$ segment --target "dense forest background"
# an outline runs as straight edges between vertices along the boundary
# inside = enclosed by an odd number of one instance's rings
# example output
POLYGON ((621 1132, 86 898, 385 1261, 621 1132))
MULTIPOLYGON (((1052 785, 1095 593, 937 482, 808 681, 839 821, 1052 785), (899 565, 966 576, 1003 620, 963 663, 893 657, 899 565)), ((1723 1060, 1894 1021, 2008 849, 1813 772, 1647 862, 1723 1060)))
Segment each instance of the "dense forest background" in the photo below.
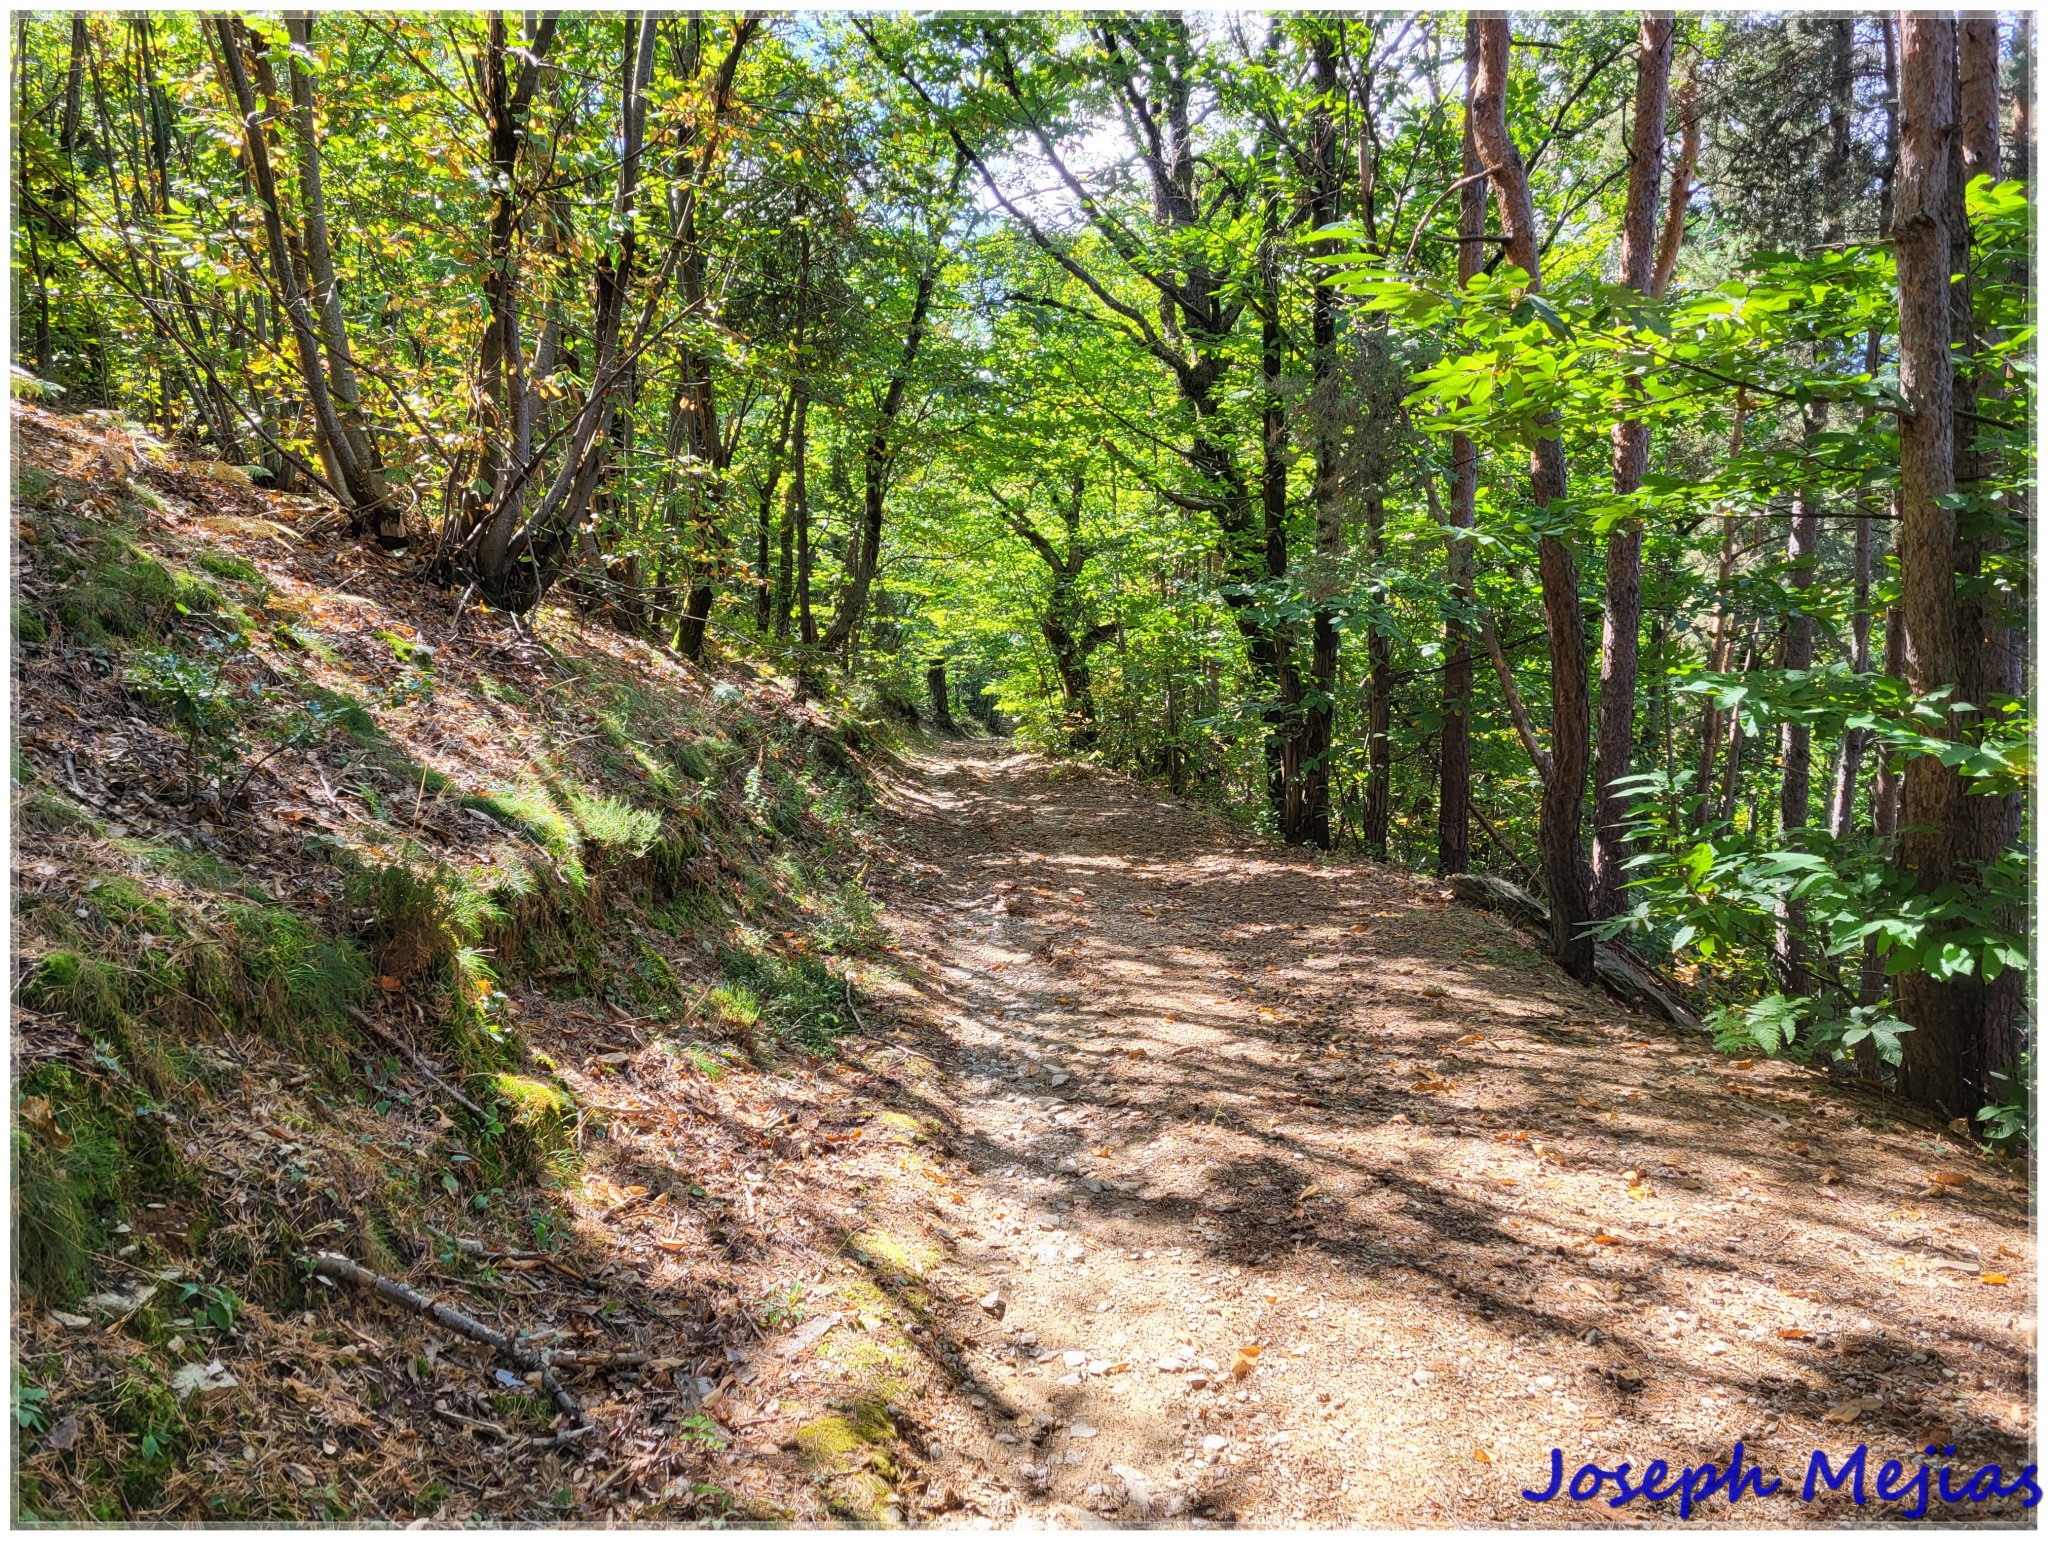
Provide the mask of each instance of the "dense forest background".
MULTIPOLYGON (((2031 18, 1952 13, 1168 14, 628 14, 16 15, 12 30, 15 390, 70 409, 112 409, 279 488, 328 496, 365 540, 407 551, 455 609, 574 605, 694 659, 719 651, 765 657, 818 692, 853 690, 912 713, 922 702, 1150 777, 1296 844, 1357 849, 1418 869, 1498 871, 1547 897, 1557 961, 1584 978, 1598 933, 1672 968, 1730 1042, 1882 1079, 1998 1141, 2028 1130, 2033 1041, 2026 978, 2033 414, 2031 18)), ((219 661, 191 638, 181 690, 219 661)))

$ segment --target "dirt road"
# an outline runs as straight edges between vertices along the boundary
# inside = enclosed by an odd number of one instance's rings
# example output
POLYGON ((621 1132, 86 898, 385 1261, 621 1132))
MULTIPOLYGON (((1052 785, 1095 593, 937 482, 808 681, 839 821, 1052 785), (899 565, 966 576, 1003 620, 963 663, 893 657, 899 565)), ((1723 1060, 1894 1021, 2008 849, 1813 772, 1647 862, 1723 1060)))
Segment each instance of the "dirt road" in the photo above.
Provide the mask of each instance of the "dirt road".
MULTIPOLYGON (((1702 1039, 1638 1020, 1559 975, 1504 921, 1451 904, 1439 884, 1368 864, 1285 853, 1110 775, 1054 766, 994 744, 933 754, 894 798, 922 874, 890 907, 905 972, 883 995, 899 1040, 927 1058, 917 1098, 945 1124, 958 1178, 932 1225, 946 1259, 925 1278, 952 1323, 959 1403, 923 1414, 934 1433, 930 1492, 1002 1493, 1001 1516, 1057 1525, 1146 1518, 1246 1525, 1581 1523, 1675 1515, 1678 1502, 1539 1506, 1518 1495, 1549 1487, 1551 1462, 1725 1464, 1736 1441, 1785 1487, 1774 1498, 1704 1501, 1710 1523, 1810 1524, 1853 1511, 1848 1494, 1796 1502, 1814 1449, 1918 1463, 1924 1444, 1954 1445, 1958 1471, 2032 1461, 2033 1250, 2024 1184, 1889 1100, 1787 1065, 1718 1058, 1702 1039)), ((1955 1519, 2016 1512, 2017 1500, 1934 1510, 1955 1519)))

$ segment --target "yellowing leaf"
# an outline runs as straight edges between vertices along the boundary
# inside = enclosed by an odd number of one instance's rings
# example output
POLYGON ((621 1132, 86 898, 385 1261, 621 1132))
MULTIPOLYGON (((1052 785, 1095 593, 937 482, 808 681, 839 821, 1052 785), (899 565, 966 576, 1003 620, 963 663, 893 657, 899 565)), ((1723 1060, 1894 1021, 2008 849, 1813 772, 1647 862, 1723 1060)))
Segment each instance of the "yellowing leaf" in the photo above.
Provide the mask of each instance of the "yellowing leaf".
POLYGON ((2001 1286, 2008 1283, 2007 1275, 1995 1272, 1988 1272, 1980 1275, 1980 1280, 1984 1285, 2001 1286))
POLYGON ((1472 1458, 1477 1462, 1483 1464, 1493 1464, 1493 1458, 1485 1448, 1475 1446, 1472 1452, 1472 1458))

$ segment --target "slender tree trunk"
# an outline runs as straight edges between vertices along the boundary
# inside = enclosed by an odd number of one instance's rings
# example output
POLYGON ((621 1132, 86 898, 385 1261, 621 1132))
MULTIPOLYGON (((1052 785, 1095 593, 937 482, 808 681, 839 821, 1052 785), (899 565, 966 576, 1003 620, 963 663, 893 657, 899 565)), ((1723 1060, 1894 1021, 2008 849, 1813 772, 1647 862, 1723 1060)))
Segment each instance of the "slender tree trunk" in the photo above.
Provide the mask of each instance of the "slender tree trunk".
MULTIPOLYGON (((1368 669, 1366 685, 1366 725, 1367 773, 1360 819, 1362 844, 1368 855, 1383 862, 1388 857, 1391 804, 1391 705, 1392 683, 1391 651, 1386 633, 1378 626, 1368 626, 1366 636, 1368 669)), ((1385 504, 1376 487, 1365 495, 1367 557, 1372 570, 1382 570, 1384 562, 1385 504)))
MULTIPOLYGON (((1466 871, 1470 863, 1471 785, 1470 724, 1473 672, 1469 617, 1476 608, 1476 556, 1467 533, 1476 526, 1478 452, 1470 436, 1455 432, 1451 438, 1450 505, 1445 537, 1446 573, 1455 608, 1445 627, 1446 666, 1443 675, 1443 718, 1438 819, 1438 870, 1445 874, 1466 871)), ((1477 19, 1468 19, 1465 28, 1465 120, 1461 172, 1466 184, 1460 188, 1458 275, 1461 288, 1483 271, 1487 191, 1472 123, 1471 96, 1478 72, 1479 31, 1477 19)))
MULTIPOLYGON (((1870 672, 1872 619, 1870 598, 1874 559, 1873 520, 1860 519, 1855 522, 1852 559, 1853 607, 1851 619, 1851 669, 1858 675, 1870 672)), ((1854 827, 1854 806, 1867 740, 1866 730, 1850 728, 1844 732, 1827 811, 1827 829, 1833 841, 1845 841, 1854 827)))
MULTIPOLYGON (((487 317, 479 352, 482 493, 465 486, 460 495, 460 518, 444 533, 440 561, 452 560, 456 543, 474 533, 478 545, 469 565, 477 572, 496 572, 504 566, 508 547, 524 519, 526 476, 521 473, 531 454, 535 405, 528 384, 519 317, 520 270, 516 247, 517 225, 523 201, 518 179, 520 152, 525 140, 525 117, 557 24, 553 15, 543 16, 521 59, 516 61, 505 12, 496 11, 487 20, 485 53, 478 62, 493 183, 492 211, 487 230, 487 258, 481 285, 487 317)), ((553 362, 536 357, 535 371, 546 375, 553 362)))
MULTIPOLYGON (((1782 668, 1800 673, 1813 667, 1816 623, 1807 608, 1819 538, 1818 493, 1803 486, 1796 496, 1786 547, 1787 583, 1795 609, 1785 624, 1782 668)), ((1806 724, 1788 721, 1780 727, 1780 840, 1789 842, 1793 831, 1805 829, 1809 821, 1811 794, 1811 730, 1806 724)), ((1787 994, 1808 995, 1814 989, 1804 958, 1802 906, 1788 906, 1777 927, 1776 948, 1779 979, 1787 994)), ((1806 407, 1803 424, 1809 450, 1828 424, 1825 403, 1806 407)))
MULTIPOLYGON (((1900 418, 1901 516, 1899 531, 1900 604, 1907 683, 1917 696, 1957 686, 1956 520, 1949 496, 1955 491, 1955 385, 1952 355, 1951 236, 1960 201, 1950 147, 1957 134, 1957 26, 1952 14, 1904 12, 1900 21, 1902 50, 1901 141, 1895 238, 1900 308, 1899 389, 1907 408, 1900 418)), ((1972 1113, 1982 1015, 1981 988, 1973 976, 1943 981, 1911 970, 1897 978, 1901 1014, 1913 1030, 1902 1039, 1901 1088, 1911 1099, 1950 1115, 1972 1113)), ((1958 847, 1958 775, 1933 755, 1919 755, 1906 765, 1900 855, 1921 893, 1931 893, 1956 879, 1967 853, 1958 847)))
MULTIPOLYGON (((1604 919, 1621 913, 1625 880, 1627 800, 1619 784, 1629 773, 1633 740, 1640 637, 1642 523, 1630 517, 1609 534, 1606 552, 1606 585, 1595 762, 1595 813, 1592 855, 1594 916, 1604 919)), ((1644 12, 1640 25, 1631 156, 1621 239, 1620 281, 1646 295, 1653 289, 1657 218, 1674 22, 1672 13, 1644 12)), ((1647 467, 1650 435, 1648 423, 1624 416, 1612 431, 1612 485, 1618 497, 1637 492, 1647 467)))
POLYGON ((241 23, 232 16, 219 16, 215 19, 224 68, 242 125, 244 148, 260 206, 274 278, 296 347, 300 376, 313 410, 317 438, 351 513, 372 508, 376 501, 361 475, 329 392, 318 332, 292 260, 266 137, 248 76, 241 23))
MULTIPOLYGON (((1315 470, 1316 550, 1319 569, 1336 561, 1343 548, 1343 489, 1338 462, 1336 382, 1336 293, 1327 285, 1317 284, 1311 296, 1313 403, 1311 413, 1315 470)), ((1303 841, 1320 849, 1330 849, 1330 783, 1340 639, 1332 610, 1320 604, 1312 616, 1309 696, 1302 723, 1303 841)), ((1340 214, 1341 176, 1337 126, 1329 108, 1340 92, 1335 41, 1330 27, 1317 27, 1310 46, 1318 98, 1311 110, 1309 130, 1312 181, 1309 195, 1311 224, 1319 229, 1335 223, 1340 214)), ((1319 570, 1318 583, 1327 582, 1327 575, 1319 570)))
MULTIPOLYGON (((1593 941, 1587 927, 1591 917, 1590 875, 1581 846, 1581 827, 1590 753, 1590 709, 1587 644, 1576 557, 1568 541, 1547 533, 1539 539, 1538 557, 1551 665, 1550 773, 1543 787, 1539 833, 1540 856, 1551 916, 1550 953, 1567 973, 1583 981, 1592 978, 1593 941)), ((1511 45, 1508 18, 1495 14, 1479 20, 1478 78, 1472 93, 1474 133, 1489 170, 1506 242, 1505 260, 1524 271, 1531 291, 1540 287, 1540 259, 1534 212, 1527 176, 1507 126, 1505 104, 1511 45)), ((1535 507, 1545 508, 1566 495, 1566 464, 1560 439, 1538 439, 1531 457, 1530 496, 1535 507)))
MULTIPOLYGON (((863 502, 862 517, 846 583, 821 644, 828 651, 846 650, 864 616, 870 587, 879 564, 886 493, 894 456, 891 436, 906 399, 910 378, 923 342, 944 255, 942 232, 934 225, 932 250, 918 278, 900 362, 891 377, 863 452, 863 502)), ((957 163, 952 185, 955 190, 966 163, 957 163)))
POLYGON ((793 430, 791 503, 794 513, 796 549, 796 596, 799 638, 805 646, 816 646, 819 636, 813 606, 814 553, 807 479, 809 386, 808 380, 800 376, 796 386, 796 401, 793 430))
POLYGON ((767 637, 775 617, 775 599, 777 591, 771 568, 771 522, 791 426, 794 400, 793 392, 785 392, 777 433, 760 489, 756 526, 757 545, 756 560, 755 630, 758 636, 767 637))
MULTIPOLYGON (((69 52, 58 148, 67 161, 76 153, 82 111, 81 87, 88 43, 86 15, 74 12, 70 22, 69 52)), ((23 42, 26 37, 24 16, 23 42)))
POLYGON ((1689 207, 1691 180, 1698 163, 1702 138, 1695 77, 1690 69, 1679 96, 1681 131, 1680 151, 1672 172, 1664 220, 1649 291, 1653 296, 1661 297, 1667 292, 1681 250, 1689 207))
POLYGON ((311 49, 312 21, 310 13, 287 16, 287 26, 295 47, 287 61, 298 151, 300 192, 308 269, 312 282, 311 301, 320 322, 331 390, 339 419, 370 503, 356 512, 386 549, 398 549, 409 542, 403 515, 389 495, 382 461, 362 414, 359 388, 348 341, 328 231, 312 79, 298 51, 311 49))

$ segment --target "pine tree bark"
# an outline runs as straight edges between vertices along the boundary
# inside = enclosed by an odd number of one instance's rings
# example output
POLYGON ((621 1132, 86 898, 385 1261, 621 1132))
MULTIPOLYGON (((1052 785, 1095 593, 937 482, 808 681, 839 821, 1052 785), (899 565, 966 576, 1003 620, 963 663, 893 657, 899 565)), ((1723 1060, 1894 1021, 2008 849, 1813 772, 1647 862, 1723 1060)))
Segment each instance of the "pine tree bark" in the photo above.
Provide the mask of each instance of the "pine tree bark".
MULTIPOLYGON (((1551 916, 1550 954, 1568 974, 1585 982, 1593 977, 1590 876, 1580 844, 1590 752, 1590 706, 1587 644, 1576 557, 1568 540, 1550 532, 1539 538, 1538 557, 1551 667, 1550 772, 1543 787, 1538 850, 1551 916)), ((1532 292, 1540 288, 1540 261, 1534 209, 1525 168, 1507 127, 1505 104, 1511 45, 1508 19, 1497 15, 1479 20, 1478 73, 1472 95, 1472 119, 1477 142, 1488 167, 1505 239, 1505 259, 1525 273, 1532 292)), ((1567 494, 1566 467, 1561 439, 1538 439, 1531 456, 1530 496, 1537 509, 1547 508, 1567 494)))
MULTIPOLYGON (((2003 541, 1986 526, 1991 511, 1980 507, 1963 513, 1957 541, 1958 603, 1958 696, 1976 710, 1958 718, 1959 734, 1981 737, 1998 699, 2023 697, 2024 634, 1987 581, 1986 566, 2000 557, 2003 541)), ((1995 13, 1965 14, 1959 28, 1959 180, 1963 187, 1981 175, 1997 181, 2002 173, 1999 122, 1999 20, 1995 13)), ((1966 795, 1959 800, 1961 860, 1974 872, 1996 861, 2020 842, 2023 802, 2017 793, 1999 796, 1966 795)), ((2025 973, 2009 971, 1982 986, 1983 1021, 1979 1059, 1980 1084, 1988 1087, 1989 1074, 2015 1066, 2022 1046, 2025 973)), ((1957 375, 1956 490, 1966 493, 1983 488, 1996 475, 1996 455, 1982 446, 1975 416, 1991 383, 1967 367, 1957 375)), ((1951 263, 1965 278, 1951 289, 1951 309, 1965 356, 1982 344, 1968 304, 1975 276, 1969 227, 1960 212, 1951 233, 1951 263)), ((2007 916, 2016 929, 2021 917, 2007 916)))
MULTIPOLYGON (((1899 387, 1906 409, 1900 420, 1901 490, 1899 607, 1907 685, 1918 696, 1953 690, 1957 683, 1956 520, 1949 496, 1955 491, 1955 393, 1951 300, 1952 234, 1958 211, 1957 25, 1952 13, 1901 12, 1901 137, 1895 234, 1900 312, 1899 387)), ((1970 1113, 1981 1021, 1981 991, 1973 977, 1939 980, 1917 969, 1898 976, 1900 1013, 1913 1030, 1902 1038, 1901 1090, 1913 1100, 1951 1116, 1970 1113)), ((1955 879, 1966 854, 1958 845, 1960 789, 1956 773, 1933 755, 1919 755, 1906 763, 1899 857, 1921 893, 1932 893, 1955 879)))
MULTIPOLYGON (((1622 910, 1628 851, 1625 835, 1628 803, 1618 784, 1629 774, 1633 742, 1640 640, 1642 523, 1631 517, 1608 535, 1598 718, 1594 771, 1593 912, 1598 919, 1617 915, 1622 910)), ((1621 235, 1620 282, 1648 296, 1655 276, 1657 216, 1674 23, 1672 12, 1646 12, 1641 19, 1627 195, 1621 235)), ((1612 486, 1619 497, 1638 491, 1649 461, 1649 424, 1624 416, 1612 432, 1612 486)))

